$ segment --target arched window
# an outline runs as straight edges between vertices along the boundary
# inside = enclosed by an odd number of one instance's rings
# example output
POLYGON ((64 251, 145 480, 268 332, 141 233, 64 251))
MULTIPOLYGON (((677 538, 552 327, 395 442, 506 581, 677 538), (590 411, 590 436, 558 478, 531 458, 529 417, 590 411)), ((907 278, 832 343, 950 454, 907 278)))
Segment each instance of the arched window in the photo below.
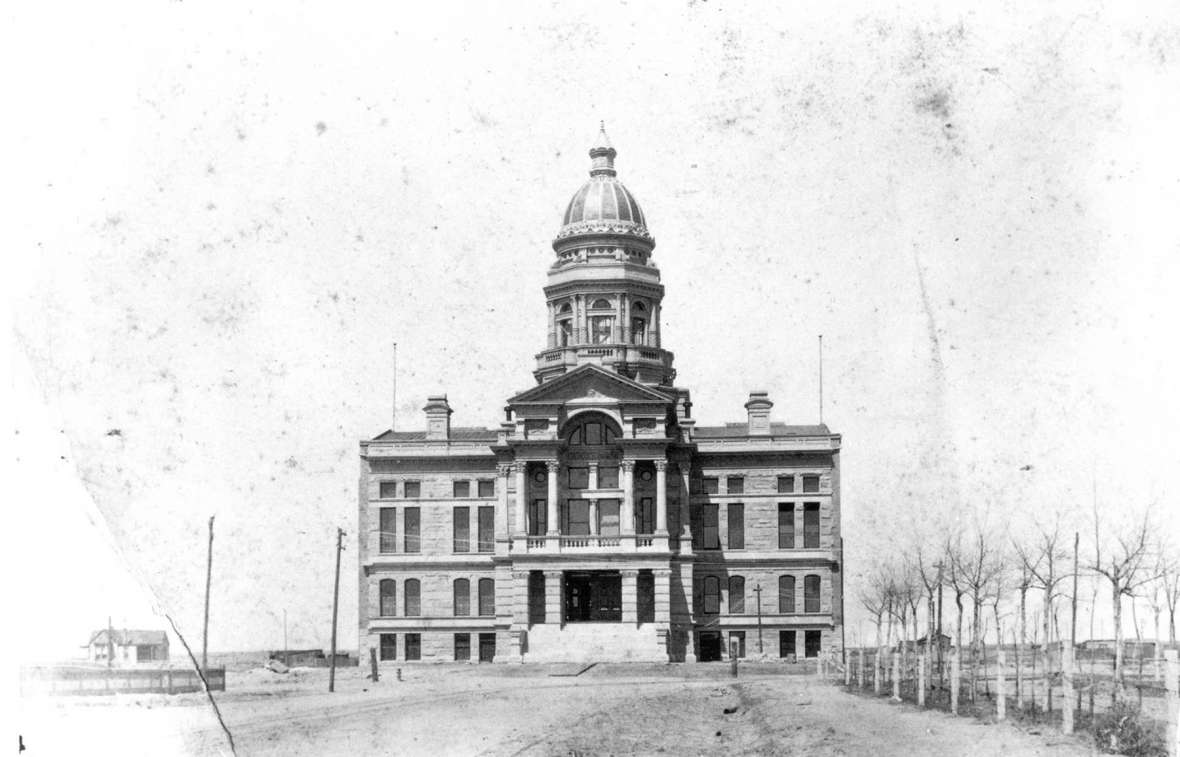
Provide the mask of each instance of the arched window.
POLYGON ((559 310, 559 314, 572 314, 572 309, 571 304, 567 302, 562 305, 559 310))
POLYGON ((729 579, 729 596, 728 598, 730 614, 745 614, 745 584, 744 577, 740 576, 731 576, 729 579))
POLYGON ((470 616, 470 588, 469 579, 461 578, 453 581, 453 614, 457 617, 470 616))
POLYGON ((703 612, 707 614, 714 614, 719 613, 720 603, 720 598, 719 579, 715 576, 705 576, 703 584, 703 612))
POLYGON ((478 608, 480 616, 495 616, 494 580, 489 578, 484 578, 479 580, 478 585, 478 608))
POLYGON ((379 583, 379 615, 382 617, 392 617, 396 615, 396 581, 392 579, 382 579, 379 583))
POLYGON ((406 579, 404 587, 404 602, 405 616, 410 617, 418 616, 421 614, 420 601, 420 583, 418 579, 406 579))
POLYGON ((600 413, 593 413, 580 416, 568 426, 565 434, 566 438, 571 446, 590 446, 610 444, 614 444, 621 434, 617 425, 608 417, 600 413))
POLYGON ((804 613, 818 613, 821 611, 820 592, 821 580, 819 575, 807 575, 804 579, 804 613))
POLYGON ((610 301, 604 298, 601 298, 596 300, 591 304, 590 309, 594 310, 605 309, 609 310, 613 307, 610 301))
POLYGON ((788 575, 779 576, 779 613, 795 613, 795 599, 796 581, 794 576, 788 575))

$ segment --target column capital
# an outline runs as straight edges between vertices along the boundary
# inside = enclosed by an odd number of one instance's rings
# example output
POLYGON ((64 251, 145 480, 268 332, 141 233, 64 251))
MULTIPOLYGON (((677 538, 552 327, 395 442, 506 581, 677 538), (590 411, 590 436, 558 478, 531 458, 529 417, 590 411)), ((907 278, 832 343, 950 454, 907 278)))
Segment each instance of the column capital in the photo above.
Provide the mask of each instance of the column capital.
POLYGON ((654 568, 653 571, 653 576, 661 578, 670 578, 672 572, 670 568, 654 568))
POLYGON ((564 571, 560 570, 546 570, 542 572, 547 579, 554 578, 560 579, 562 576, 564 571))
POLYGON ((633 473, 635 468, 636 462, 635 460, 623 460, 620 464, 622 471, 629 473, 633 473))
POLYGON ((624 568, 619 571, 622 577, 636 578, 639 573, 639 569, 635 568, 624 568))
POLYGON ((514 472, 519 473, 525 473, 527 466, 527 461, 516 461, 510 464, 514 472))
POLYGON ((512 576, 515 580, 522 581, 527 581, 530 575, 528 571, 513 571, 512 576))
POLYGON ((655 467, 658 472, 664 472, 667 470, 668 462, 666 459, 655 459, 654 462, 655 467))
POLYGON ((547 470, 551 473, 555 473, 559 470, 560 466, 559 461, 555 460, 546 461, 547 470))
POLYGON ((497 464, 497 472, 500 477, 507 477, 515 470, 515 464, 503 463, 501 464, 497 464))

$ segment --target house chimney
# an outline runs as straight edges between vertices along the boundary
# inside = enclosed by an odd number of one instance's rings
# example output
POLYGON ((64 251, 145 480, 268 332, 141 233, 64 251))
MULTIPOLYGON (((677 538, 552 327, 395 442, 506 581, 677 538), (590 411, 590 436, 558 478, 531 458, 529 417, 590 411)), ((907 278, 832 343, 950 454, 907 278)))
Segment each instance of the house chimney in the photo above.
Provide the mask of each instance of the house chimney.
POLYGON ((750 392, 749 399, 744 405, 748 412, 748 432, 750 436, 761 435, 770 435, 770 410, 774 404, 768 398, 768 392, 763 390, 755 390, 750 392))
POLYGON ((453 412, 448 402, 446 394, 428 397, 427 405, 423 409, 426 415, 427 423, 426 440, 448 440, 450 433, 450 416, 453 412))

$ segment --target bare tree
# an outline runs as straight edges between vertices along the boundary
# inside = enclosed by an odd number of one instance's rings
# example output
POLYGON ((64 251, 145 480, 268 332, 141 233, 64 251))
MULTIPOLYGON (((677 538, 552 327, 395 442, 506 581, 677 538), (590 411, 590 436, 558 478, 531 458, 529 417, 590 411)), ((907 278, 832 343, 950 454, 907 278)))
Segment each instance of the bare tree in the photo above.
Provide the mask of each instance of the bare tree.
POLYGON ((1161 575, 1161 580, 1164 598, 1167 608, 1169 620, 1169 643, 1173 645, 1177 644, 1176 621, 1176 615, 1177 607, 1180 602, 1180 566, 1175 559, 1170 559, 1164 562, 1164 569, 1161 575))
MULTIPOLYGON (((983 650, 983 605, 987 600, 995 579, 1002 569, 997 549, 983 527, 977 526, 971 535, 970 544, 959 547, 950 553, 952 558, 952 582, 956 589, 961 585, 965 594, 970 597, 972 611, 970 666, 971 698, 975 700, 979 664, 983 650)), ((960 603, 960 618, 963 611, 960 603)))
POLYGON ((960 535, 953 540, 948 538, 944 548, 945 562, 947 570, 946 578, 953 592, 956 606, 956 649, 962 649, 962 630, 964 609, 963 598, 968 593, 968 586, 966 582, 963 567, 965 561, 960 535))
POLYGON ((1044 591, 1040 615, 1043 625, 1044 642, 1042 649, 1044 680, 1044 699, 1046 706, 1050 706, 1052 662, 1050 648, 1054 619, 1054 602, 1058 595, 1057 584, 1070 576, 1059 568, 1068 556, 1061 535, 1059 523, 1055 523, 1051 530, 1038 526, 1038 532, 1029 545, 1014 543, 1019 562, 1030 578, 1032 585, 1044 591))
POLYGON ((1116 692, 1120 695, 1125 692, 1122 617, 1122 600, 1124 596, 1132 597, 1133 602, 1136 589, 1144 584, 1157 578, 1156 565, 1151 561, 1153 528, 1149 508, 1140 522, 1121 532, 1116 532, 1104 538, 1099 512, 1096 505, 1094 511, 1095 540, 1094 545, 1094 559, 1089 568, 1106 579, 1110 587, 1115 631, 1115 678, 1116 692), (1110 548, 1103 550, 1104 542, 1114 542, 1110 548))
POLYGON ((942 581, 942 565, 940 561, 931 562, 922 546, 916 549, 915 561, 916 565, 916 573, 924 588, 927 602, 926 629, 926 655, 925 666, 927 673, 926 679, 929 685, 933 686, 934 676, 932 676, 935 657, 935 651, 941 652, 941 639, 936 639, 936 596, 942 581))

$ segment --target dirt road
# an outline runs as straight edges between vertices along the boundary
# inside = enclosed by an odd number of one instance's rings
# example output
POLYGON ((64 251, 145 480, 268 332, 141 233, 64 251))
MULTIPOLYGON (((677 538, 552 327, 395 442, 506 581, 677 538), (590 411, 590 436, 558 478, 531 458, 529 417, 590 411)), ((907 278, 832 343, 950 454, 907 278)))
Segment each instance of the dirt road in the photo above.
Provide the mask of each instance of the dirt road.
MULTIPOLYGON (((1008 725, 983 725, 970 720, 852 696, 813 678, 762 672, 731 679, 721 667, 639 669, 625 666, 599 667, 576 677, 554 677, 538 667, 407 667, 404 681, 384 680, 373 686, 354 669, 339 679, 337 693, 328 695, 319 670, 284 680, 263 672, 240 677, 219 702, 241 757, 292 755, 622 755, 871 755, 875 757, 931 755, 1091 755, 1085 741, 1023 733, 1008 725)), ((73 736, 84 737, 91 754, 100 743, 118 744, 120 754, 229 754, 223 732, 196 694, 182 697, 50 702, 58 722, 74 722, 73 736)))

